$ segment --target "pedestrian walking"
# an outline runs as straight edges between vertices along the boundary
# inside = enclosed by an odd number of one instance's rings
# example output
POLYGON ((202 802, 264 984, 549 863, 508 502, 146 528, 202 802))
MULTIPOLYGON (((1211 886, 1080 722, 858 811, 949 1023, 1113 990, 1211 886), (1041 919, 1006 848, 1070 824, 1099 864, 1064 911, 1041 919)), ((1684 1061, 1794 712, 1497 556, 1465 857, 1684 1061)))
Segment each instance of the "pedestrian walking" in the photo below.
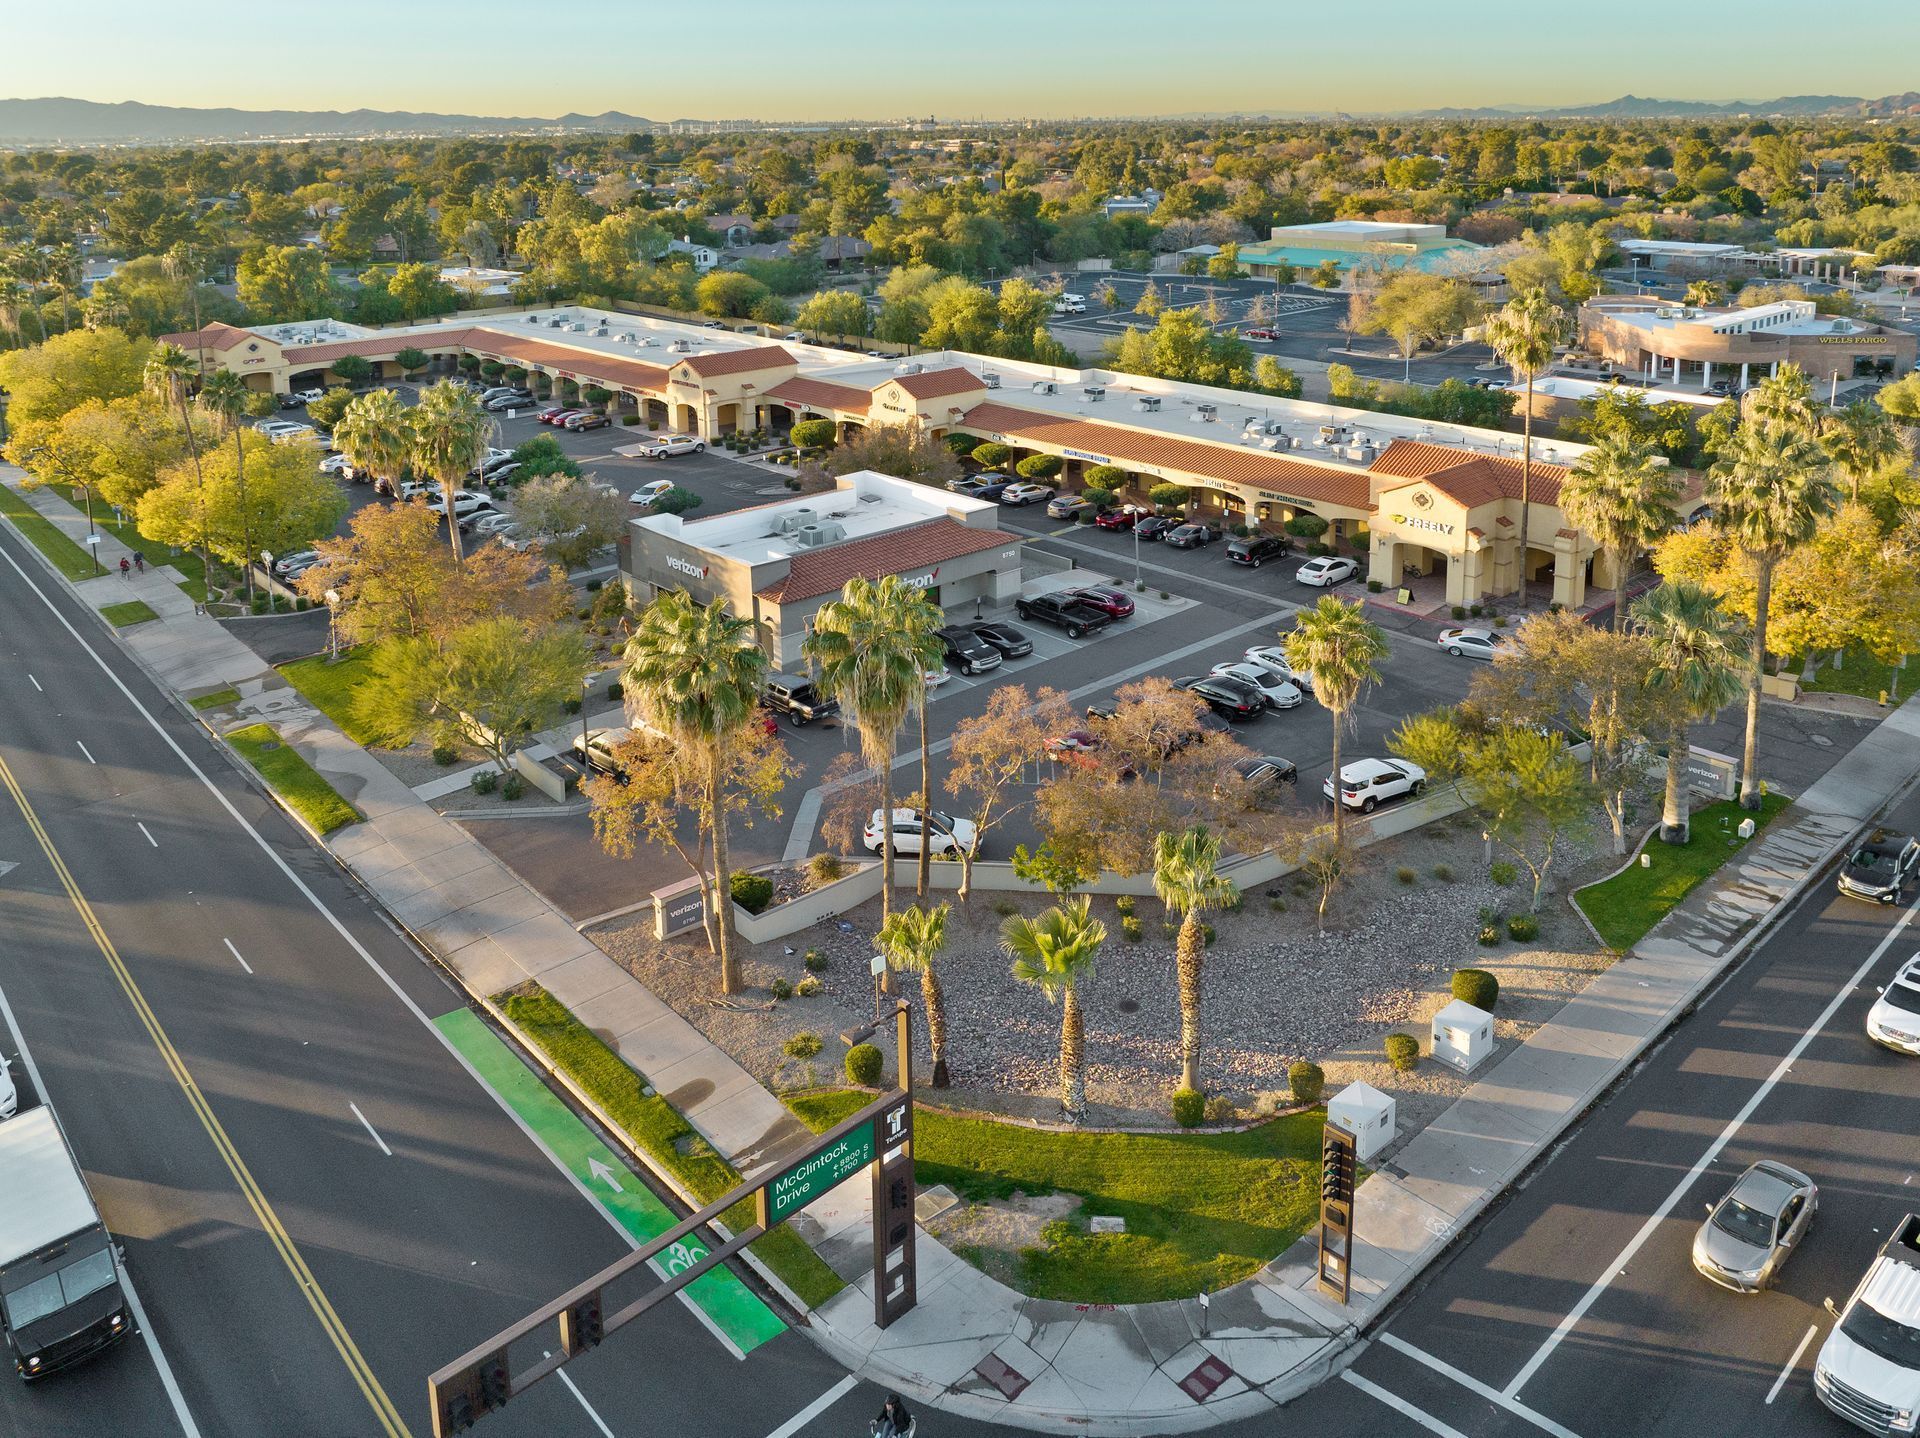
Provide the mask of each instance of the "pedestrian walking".
POLYGON ((131 567, 129 560, 123 556, 119 561, 119 569, 122 576, 123 580, 129 580, 131 567))
POLYGON ((143 574, 144 572, 144 554, 140 551, 134 551, 132 555, 132 561, 136 571, 143 574))

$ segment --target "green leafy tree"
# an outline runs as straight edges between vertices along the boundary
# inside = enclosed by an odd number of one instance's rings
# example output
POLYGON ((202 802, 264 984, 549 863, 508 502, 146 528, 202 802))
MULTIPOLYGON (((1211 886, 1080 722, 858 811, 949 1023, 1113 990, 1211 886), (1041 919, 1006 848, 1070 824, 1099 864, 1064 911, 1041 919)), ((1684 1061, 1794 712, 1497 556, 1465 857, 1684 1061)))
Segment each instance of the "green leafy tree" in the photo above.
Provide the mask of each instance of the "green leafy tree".
POLYGON ((1521 593, 1524 598, 1530 536, 1533 402, 1535 381, 1552 367, 1559 346, 1565 342, 1569 332, 1568 318, 1541 287, 1522 291, 1489 319, 1486 328, 1486 341, 1525 384, 1519 549, 1521 576, 1521 593))
POLYGON ((1634 626, 1651 648, 1654 661, 1650 681, 1669 692, 1675 703, 1675 721, 1669 735, 1660 838, 1667 844, 1687 844, 1690 832, 1684 777, 1691 725, 1713 716, 1739 698, 1744 688, 1749 638, 1746 625, 1703 588, 1691 583, 1663 583, 1633 604, 1634 626))
POLYGON ((713 271, 701 278, 695 288, 696 303, 700 312, 719 318, 747 318, 756 305, 770 296, 771 292, 767 286, 747 275, 728 271, 713 271))
POLYGON ((248 599, 254 596, 253 554, 245 465, 245 451, 241 421, 248 413, 253 395, 239 375, 224 368, 206 376, 202 383, 199 404, 202 410, 214 417, 222 433, 233 439, 235 474, 242 525, 240 552, 248 599))
POLYGON ((547 557, 569 571, 583 569, 594 553, 616 543, 629 520, 630 503, 622 496, 585 479, 549 475, 518 486, 509 508, 521 533, 538 540, 547 557))
POLYGON ((1386 333, 1394 340, 1402 355, 1406 381, 1410 382, 1410 360, 1421 347, 1449 333, 1458 333, 1477 317, 1479 306, 1470 289, 1459 281, 1414 270, 1404 270, 1393 275, 1379 290, 1370 296, 1357 329, 1364 334, 1386 333))
POLYGON ((1086 895, 1053 906, 1031 920, 1021 916, 1009 917, 1002 926, 1001 950, 1013 959, 1012 976, 1039 989, 1050 1002, 1059 1002, 1062 1014, 1059 1071, 1063 1117, 1070 1123, 1079 1123, 1085 1112, 1084 1027, 1079 994, 1080 985, 1093 979, 1096 957, 1108 934, 1103 923, 1091 917, 1086 895))
POLYGON ((339 314, 341 301, 324 256, 318 250, 300 246, 266 246, 251 248, 240 257, 236 274, 239 299, 254 319, 267 322, 297 321, 339 314))
POLYGON ((1893 421, 1886 411, 1869 400, 1856 400, 1825 420, 1822 432, 1822 444, 1835 468, 1849 483, 1851 502, 1859 502, 1862 482, 1870 479, 1884 468, 1906 458, 1906 452, 1893 421))
POLYGON ((946 941, 946 925, 951 909, 945 902, 929 907, 915 906, 893 913, 883 924, 875 943, 891 968, 919 974, 933 1065, 931 1086, 944 1089, 949 1083, 947 1018, 936 963, 946 941))
POLYGON ((136 521, 141 534, 158 544, 203 546, 236 568, 258 556, 256 546, 276 554, 292 553, 331 533, 347 511, 347 500, 330 477, 318 473, 311 450, 295 445, 276 445, 254 431, 236 430, 234 447, 221 446, 203 455, 199 465, 177 466, 137 502, 136 521))
POLYGON ((197 367, 179 346, 162 344, 155 347, 142 372, 142 383, 147 392, 176 407, 194 475, 198 514, 198 541, 203 571, 207 576, 211 593, 212 568, 209 555, 209 518, 201 466, 199 444, 188 408, 188 392, 197 367))
POLYGON ((872 332, 873 315, 859 293, 845 290, 831 290, 816 293, 800 306, 793 320, 794 326, 815 336, 828 335, 841 342, 850 336, 866 336, 872 332))
POLYGON ((359 355, 346 355, 334 361, 330 367, 330 372, 350 387, 364 386, 374 375, 374 364, 369 360, 359 355))
MULTIPOLYGON (((1341 733, 1362 693, 1379 679, 1379 665, 1390 653, 1384 633, 1363 615, 1362 606, 1328 595, 1297 616, 1295 629, 1281 636, 1289 666, 1310 676, 1314 695, 1332 720, 1332 771, 1337 791, 1341 769, 1341 733)), ((1334 849, 1345 848, 1345 805, 1336 799, 1334 806, 1334 849)))
POLYGON ((77 331, 55 336, 38 346, 0 353, 0 386, 8 395, 6 418, 12 442, 28 446, 39 441, 35 426, 50 424, 90 399, 105 402, 140 393, 144 387, 144 370, 155 346, 114 329, 77 331))
POLYGON ((331 431, 354 401, 354 392, 345 386, 333 386, 307 405, 307 420, 322 430, 331 431))
POLYGON ((1201 913, 1234 904, 1239 892, 1232 880, 1218 872, 1221 856, 1221 840, 1197 825, 1179 834, 1162 832, 1156 836, 1154 875, 1155 892, 1170 911, 1178 910, 1183 916, 1175 948, 1181 1022, 1182 1089, 1201 1089, 1199 1065, 1202 1038, 1203 966, 1206 942, 1201 913))
POLYGON ((1676 504, 1682 488, 1671 467, 1658 462, 1646 447, 1609 434, 1580 458, 1561 487, 1560 506, 1572 524, 1589 535, 1611 560, 1615 581, 1614 629, 1619 632, 1625 625, 1625 597, 1634 559, 1657 542, 1677 524, 1676 504))

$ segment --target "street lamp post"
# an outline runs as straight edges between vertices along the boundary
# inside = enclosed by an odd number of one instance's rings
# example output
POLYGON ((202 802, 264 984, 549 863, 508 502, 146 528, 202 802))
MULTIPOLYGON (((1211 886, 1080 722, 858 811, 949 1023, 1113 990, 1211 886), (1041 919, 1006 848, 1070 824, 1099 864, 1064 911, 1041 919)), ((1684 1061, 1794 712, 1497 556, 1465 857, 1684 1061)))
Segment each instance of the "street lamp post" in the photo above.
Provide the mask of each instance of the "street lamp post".
POLYGON ((1136 515, 1135 522, 1132 528, 1133 551, 1135 564, 1135 581, 1136 593, 1143 588, 1143 583, 1141 571, 1140 544, 1138 529, 1140 517, 1136 515))
POLYGON ((337 662, 339 655, 337 625, 337 609, 341 596, 336 589, 330 588, 325 591, 324 597, 329 613, 329 644, 330 662, 337 662))
POLYGON ((582 680, 583 693, 581 707, 581 761, 584 768, 588 762, 588 717, 586 700, 592 686, 594 675, 588 674, 582 680))

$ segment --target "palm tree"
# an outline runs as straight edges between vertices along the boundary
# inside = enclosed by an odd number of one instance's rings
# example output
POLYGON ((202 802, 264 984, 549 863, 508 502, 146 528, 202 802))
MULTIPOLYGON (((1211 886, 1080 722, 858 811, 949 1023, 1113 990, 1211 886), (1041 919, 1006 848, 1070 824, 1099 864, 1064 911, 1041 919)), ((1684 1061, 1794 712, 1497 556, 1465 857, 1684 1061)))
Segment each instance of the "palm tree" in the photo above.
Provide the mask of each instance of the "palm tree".
POLYGON ((1813 395, 1811 380, 1797 364, 1785 363, 1774 373, 1761 381, 1743 402, 1743 417, 1751 423, 1767 429, 1789 429, 1809 437, 1816 437, 1821 429, 1820 412, 1813 395))
POLYGON ((17 345, 24 345, 24 332, 23 315, 29 306, 30 298, 27 288, 18 278, 6 271, 0 269, 0 326, 17 345))
POLYGON ((411 436, 406 407, 393 391, 381 388, 357 396, 347 404, 332 431, 335 446, 359 474, 370 474, 377 479, 396 480, 409 457, 411 436))
POLYGON ((710 911, 716 914, 722 993, 733 994, 741 987, 738 963, 733 950, 730 864, 726 813, 722 791, 726 748, 753 720, 767 656, 755 645, 753 622, 730 614, 723 598, 702 607, 683 591, 661 593, 647 608, 626 647, 623 681, 636 709, 702 762, 705 772, 705 805, 714 861, 710 911))
POLYGON ((239 496, 243 537, 243 553, 249 557, 243 567, 249 602, 254 596, 250 519, 247 501, 242 420, 252 395, 241 376, 223 367, 204 378, 198 402, 203 411, 214 417, 222 433, 232 435, 236 452, 236 479, 239 496))
POLYGON ((1689 725, 1708 718, 1737 699, 1745 686, 1743 670, 1747 655, 1747 627, 1709 592, 1690 582, 1668 582, 1654 589, 1633 604, 1634 625, 1651 647, 1654 661, 1650 676, 1653 686, 1669 691, 1677 710, 1670 738, 1661 830, 1662 842, 1685 845, 1690 835, 1689 818, 1681 798, 1689 725))
POLYGON ((891 967, 919 973, 933 1064, 932 1087, 941 1088, 948 1086, 947 1029, 942 990, 934 964, 946 941, 946 924, 952 907, 945 901, 929 909, 916 905, 888 916, 877 937, 879 949, 891 967))
POLYGON ((1590 535, 1612 561, 1615 579, 1613 629, 1619 633, 1625 623, 1627 581, 1634 558, 1675 527, 1680 485, 1670 466, 1660 462, 1647 445, 1636 443, 1622 434, 1607 434, 1579 460, 1561 487, 1560 506, 1571 523, 1590 535))
POLYGON ((1756 587, 1740 802, 1743 808, 1758 809, 1760 801, 1757 773, 1757 724, 1764 667, 1771 586, 1776 568, 1788 552, 1812 539, 1821 519, 1835 511, 1839 497, 1827 455, 1815 439, 1788 419, 1774 423, 1743 423, 1707 475, 1706 494, 1715 509, 1714 523, 1745 553, 1754 568, 1756 587))
POLYGON ((1333 720, 1334 840, 1336 851, 1343 847, 1345 810, 1338 791, 1341 764, 1341 734, 1348 715, 1364 689, 1379 679, 1377 665, 1389 652, 1384 633, 1364 617, 1360 604, 1325 594, 1312 610, 1304 610, 1296 617, 1296 628, 1282 638, 1289 666, 1310 674, 1315 698, 1328 710, 1333 720))
POLYGON ((1037 986, 1050 1002, 1058 1000, 1062 1007, 1059 1073, 1063 1113, 1069 1122, 1078 1123, 1085 1110, 1083 1023, 1077 985, 1093 977, 1096 956, 1108 933, 1103 923, 1089 916, 1089 896, 1081 895, 1064 901, 1031 919, 1016 915, 1008 918, 1002 926, 1001 950, 1014 960, 1011 971, 1017 980, 1037 986))
POLYGON ((496 424, 471 391, 442 382, 427 388, 408 415, 410 432, 409 457, 416 472, 431 476, 440 486, 450 540, 456 564, 462 559, 461 535, 454 511, 454 497, 466 476, 482 462, 496 432, 496 424))
MULTIPOLYGON (((818 668, 822 687, 848 708, 860 733, 864 755, 879 777, 882 820, 882 922, 891 915, 894 857, 890 834, 893 809, 892 761, 897 733, 912 708, 925 702, 925 671, 940 660, 945 649, 935 632, 944 620, 939 608, 926 599, 924 591, 890 575, 875 583, 859 576, 847 582, 839 599, 829 602, 815 615, 813 631, 803 643, 803 652, 818 668)), ((926 771, 923 764, 923 830, 928 818, 926 771)), ((923 831, 921 849, 926 855, 932 836, 923 831)))
POLYGON ((1238 897, 1237 885, 1217 871, 1221 855, 1221 840, 1198 825, 1178 834, 1162 832, 1156 838, 1154 881, 1156 893, 1169 910, 1179 909, 1183 916, 1175 948, 1181 1021, 1182 1089, 1198 1090, 1202 1015, 1202 966, 1206 944, 1201 912, 1231 905, 1238 897))
POLYGON ((208 550, 204 481, 197 441, 188 407, 189 380, 196 372, 195 364, 180 347, 170 344, 159 344, 143 369, 143 385, 147 391, 177 406, 195 474, 200 521, 200 551, 204 581, 208 597, 212 596, 213 573, 208 550))
POLYGON ((1861 483, 1889 463, 1904 456, 1905 449, 1892 418, 1875 403, 1858 399, 1825 421, 1822 443, 1834 465, 1849 481, 1851 502, 1858 503, 1861 483))
POLYGON ((1535 380, 1552 366, 1558 347, 1568 338, 1569 326, 1565 313, 1550 299, 1543 287, 1525 289, 1487 320, 1486 341, 1525 384, 1526 406, 1523 415, 1523 446, 1521 479, 1520 564, 1519 592, 1524 605, 1526 594, 1530 519, 1533 401, 1535 380))
POLYGON ((1725 298, 1724 287, 1717 281, 1704 279, 1691 281, 1685 289, 1684 304, 1691 307, 1710 308, 1722 304, 1725 298))

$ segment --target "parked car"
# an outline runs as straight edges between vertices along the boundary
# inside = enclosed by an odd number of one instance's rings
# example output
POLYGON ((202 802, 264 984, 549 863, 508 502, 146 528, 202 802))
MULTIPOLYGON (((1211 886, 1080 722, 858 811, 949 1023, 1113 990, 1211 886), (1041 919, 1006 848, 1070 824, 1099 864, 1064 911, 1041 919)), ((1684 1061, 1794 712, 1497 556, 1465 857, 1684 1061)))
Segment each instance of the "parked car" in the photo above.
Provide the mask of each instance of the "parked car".
POLYGON ((1063 597, 1074 600, 1107 614, 1110 618, 1119 619, 1131 617, 1135 612, 1136 607, 1133 599, 1118 589, 1105 586, 1085 586, 1062 591, 1063 597))
POLYGON ((1219 531, 1204 523, 1190 523, 1179 525, 1163 534, 1163 541, 1168 547, 1182 549, 1205 546, 1215 541, 1219 536, 1219 531))
POLYGON ((627 776, 625 770, 615 759, 613 750, 632 737, 632 730, 624 727, 611 728, 595 728, 573 738, 571 748, 576 758, 590 772, 606 774, 624 782, 627 776))
POLYGON ((1038 595, 1016 601, 1016 612, 1023 618, 1047 623, 1063 629, 1072 638, 1079 639, 1113 622, 1111 616, 1088 605, 1056 593, 1038 595))
POLYGON ((673 481, 664 479, 645 483, 631 493, 630 499, 633 504, 651 506, 667 493, 676 487, 673 481))
POLYGON ((478 468, 478 474, 484 477, 491 478, 501 470, 514 464, 512 451, 490 447, 478 468))
POLYGON ((1033 642, 1018 628, 1008 623, 993 621, 983 621, 966 626, 976 635, 1000 653, 1003 658, 1021 658, 1033 653, 1033 642))
POLYGON ((1066 520, 1073 520, 1096 511, 1091 502, 1079 496, 1057 495, 1047 505, 1046 514, 1051 518, 1066 520))
POLYGON ((1259 717, 1268 707, 1264 694, 1257 686, 1230 676, 1210 674, 1176 679, 1173 687, 1199 695, 1212 711, 1234 722, 1243 722, 1259 717))
POLYGON ((536 399, 529 390, 514 390, 483 401, 483 408, 491 412, 503 412, 508 409, 524 408, 534 403, 536 399))
POLYGON ((978 492, 997 480, 998 476, 980 475, 964 475, 947 482, 945 488, 950 492, 971 497, 978 497, 978 492))
MULTIPOLYGON (((453 493, 452 512, 457 520, 491 507, 492 502, 490 496, 478 492, 461 489, 453 493)), ((428 499, 426 506, 434 514, 444 516, 447 507, 446 496, 440 494, 428 499)))
POLYGON ((940 687, 949 681, 952 676, 949 670, 942 667, 923 670, 923 679, 925 687, 930 690, 940 687))
POLYGON ((1156 515, 1146 515, 1135 521, 1134 530, 1140 539, 1150 541, 1163 539, 1167 534, 1180 527, 1179 522, 1173 519, 1156 515))
POLYGON ((1291 682, 1304 693, 1313 693, 1313 682, 1310 673, 1293 669, 1286 657, 1284 649, 1277 645, 1255 645, 1245 651, 1246 660, 1267 670, 1277 676, 1291 682))
POLYGON ((1456 628, 1443 629, 1436 641, 1438 647, 1453 656, 1492 660, 1505 639, 1505 634, 1482 628, 1456 628))
POLYGON ((551 405, 539 411, 534 417, 536 421, 544 425, 551 425, 560 419, 574 412, 570 407, 563 405, 551 405))
POLYGON ((356 471, 345 455, 331 454, 319 461, 319 469, 321 473, 350 480, 356 478, 356 471))
POLYGON ((962 851, 972 851, 977 842, 977 827, 972 821, 933 811, 928 821, 917 808, 894 808, 890 825, 884 822, 882 809, 873 810, 863 834, 864 846, 871 852, 879 854, 884 843, 889 843, 896 854, 918 856, 924 844, 933 855, 957 855, 962 851))
POLYGON ((1818 1189, 1805 1174, 1774 1160, 1760 1160, 1746 1169, 1717 1204, 1706 1204, 1707 1218, 1697 1230, 1691 1250, 1694 1270, 1722 1287, 1746 1294, 1770 1288, 1779 1271, 1807 1233, 1817 1209, 1818 1189))
POLYGON ((1881 1045, 1910 1056, 1920 1057, 1920 953, 1905 963, 1889 983, 1881 989, 1867 1016, 1865 1026, 1869 1038, 1881 1045))
POLYGON ((671 434, 642 441, 637 451, 644 458, 657 459, 691 453, 699 453, 705 450, 705 443, 695 436, 683 434, 671 434))
POLYGON ((1840 893, 1888 904, 1898 903, 1906 887, 1920 870, 1920 840, 1879 831, 1852 851, 1839 873, 1837 886, 1840 893))
POLYGON ((946 661, 964 675, 972 675, 998 668, 1003 661, 1002 653, 968 625, 950 625, 935 631, 944 643, 946 661))
POLYGON ((441 494, 441 486, 437 481, 421 480, 405 480, 398 486, 397 497, 404 502, 416 499, 430 499, 441 494))
MULTIPOLYGON (((1426 771, 1419 766, 1403 760, 1368 758, 1347 763, 1340 771, 1340 798, 1347 808, 1370 814, 1381 802, 1404 796, 1416 796, 1424 792, 1427 782, 1426 771)), ((1323 794, 1331 801, 1334 797, 1334 776, 1329 773, 1323 785, 1323 794)))
POLYGON ((1090 768, 1096 764, 1095 756, 1105 748, 1105 741, 1087 729, 1072 729, 1049 737, 1045 743, 1046 753, 1056 760, 1090 768))
POLYGON ((1252 341, 1275 341, 1279 336, 1276 330, 1266 327, 1253 327, 1242 332, 1242 338, 1252 341))
POLYGON ((314 549, 306 549, 275 558, 270 566, 272 574, 277 578, 284 579, 291 577, 320 560, 320 554, 314 549))
POLYGON ((1007 490, 1019 481, 1007 480, 1004 476, 990 476, 983 475, 982 478, 990 478, 990 481, 971 493, 974 498, 998 503, 1007 490))
POLYGON ((1278 557, 1288 552, 1291 546, 1286 538, 1278 535, 1262 534, 1231 540, 1226 549, 1226 557, 1232 562, 1254 568, 1260 567, 1266 560, 1278 557))
POLYGON ((1357 562, 1351 558, 1330 556, 1321 556, 1310 559, 1300 567, 1294 576, 1297 582, 1318 587, 1329 587, 1354 577, 1358 571, 1357 562))
POLYGON ((1245 660, 1226 662, 1214 665, 1211 672, 1216 675, 1232 678, 1255 687, 1265 697, 1270 708, 1289 709, 1299 706, 1305 701, 1301 691, 1291 680, 1280 676, 1263 666, 1245 660))
POLYGON ((781 337, 784 342, 793 343, 802 343, 806 342, 806 337, 804 333, 796 330, 786 333, 781 337))
POLYGON ((1049 486, 1024 481, 1007 485, 998 496, 998 503, 1008 507, 1022 507, 1050 499, 1055 491, 1049 486))
POLYGON ((280 419, 262 419, 254 422, 254 430, 272 440, 279 436, 312 431, 312 427, 304 422, 280 419))
POLYGON ((514 532, 516 523, 512 516, 498 511, 486 511, 471 517, 470 531, 476 538, 483 539, 505 536, 514 532))
POLYGON ((1141 512, 1135 506, 1128 505, 1115 509, 1106 510, 1096 515, 1094 522, 1097 528, 1111 530, 1130 530, 1134 528, 1137 520, 1142 517, 1141 512))
POLYGON ((811 679, 802 675, 772 673, 764 679, 759 698, 760 705, 777 715, 784 715, 795 728, 802 727, 813 721, 833 716, 839 712, 838 702, 833 698, 821 695, 811 679))
POLYGON ((511 483, 514 476, 524 467, 519 463, 510 461, 488 472, 483 478, 490 485, 506 485, 511 483))
POLYGON ((1257 756, 1235 762, 1233 767, 1242 784, 1261 798, 1281 784, 1296 785, 1298 776, 1297 766, 1291 761, 1279 756, 1257 756))
POLYGON ((566 420, 563 427, 569 431, 584 432, 610 426, 613 422, 608 414, 595 412, 577 412, 566 420))
POLYGON ((297 580, 308 571, 321 565, 324 561, 316 554, 308 554, 288 563, 285 569, 276 576, 282 581, 289 584, 297 580))

